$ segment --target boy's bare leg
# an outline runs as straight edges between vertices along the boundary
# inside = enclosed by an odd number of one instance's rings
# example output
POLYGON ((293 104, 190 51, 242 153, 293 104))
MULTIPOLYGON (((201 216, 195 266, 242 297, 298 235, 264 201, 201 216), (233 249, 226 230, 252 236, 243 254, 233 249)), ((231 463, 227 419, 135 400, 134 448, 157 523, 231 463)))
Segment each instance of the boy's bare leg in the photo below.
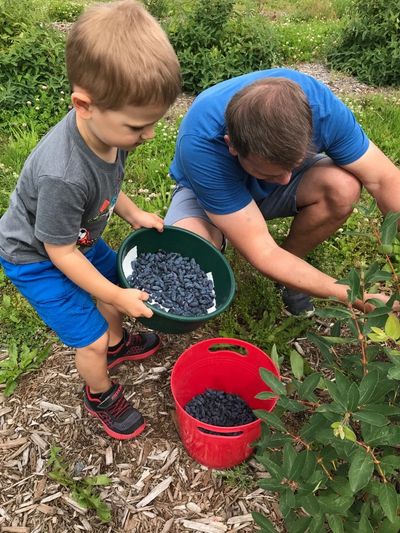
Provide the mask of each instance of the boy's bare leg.
POLYGON ((75 359, 77 369, 80 375, 87 385, 93 394, 105 392, 110 389, 112 384, 108 376, 107 367, 107 353, 109 333, 108 331, 93 343, 85 347, 77 349, 75 359))
POLYGON ((123 329, 122 325, 123 319, 123 315, 113 306, 102 301, 98 300, 97 302, 97 306, 100 312, 108 323, 109 325, 109 335, 108 346, 114 346, 120 342, 123 336, 123 329))
POLYGON ((340 228, 352 212, 354 205, 359 200, 361 189, 361 184, 353 175, 331 163, 327 158, 317 163, 304 174, 297 191, 297 202, 300 212, 295 216, 288 235, 281 247, 299 257, 303 258, 319 244, 324 241, 340 228))

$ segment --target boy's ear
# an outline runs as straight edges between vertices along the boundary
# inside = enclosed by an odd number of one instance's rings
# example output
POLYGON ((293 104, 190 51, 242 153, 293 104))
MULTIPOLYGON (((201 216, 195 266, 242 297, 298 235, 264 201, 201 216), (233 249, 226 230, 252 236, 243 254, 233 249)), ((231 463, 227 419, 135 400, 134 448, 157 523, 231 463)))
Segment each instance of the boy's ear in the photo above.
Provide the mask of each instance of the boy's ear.
POLYGON ((90 118, 92 109, 91 110, 92 105, 92 101, 89 95, 85 91, 77 90, 72 92, 71 96, 71 100, 72 104, 75 109, 78 116, 83 119, 87 119, 90 118))
POLYGON ((238 154, 238 153, 232 144, 230 138, 228 134, 227 134, 225 135, 224 136, 224 140, 226 143, 228 147, 229 151, 231 155, 236 157, 238 154))

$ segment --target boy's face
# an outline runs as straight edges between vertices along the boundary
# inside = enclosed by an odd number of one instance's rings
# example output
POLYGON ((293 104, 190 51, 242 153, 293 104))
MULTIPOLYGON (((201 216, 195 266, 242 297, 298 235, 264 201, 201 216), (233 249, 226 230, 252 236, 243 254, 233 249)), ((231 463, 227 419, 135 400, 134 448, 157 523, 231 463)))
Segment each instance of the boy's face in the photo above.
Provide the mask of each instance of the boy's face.
POLYGON ((155 124, 164 116, 169 106, 161 105, 133 106, 129 105, 117 110, 102 110, 91 104, 90 120, 85 121, 87 130, 92 141, 104 149, 111 148, 119 148, 124 150, 131 151, 144 142, 153 138, 155 124))

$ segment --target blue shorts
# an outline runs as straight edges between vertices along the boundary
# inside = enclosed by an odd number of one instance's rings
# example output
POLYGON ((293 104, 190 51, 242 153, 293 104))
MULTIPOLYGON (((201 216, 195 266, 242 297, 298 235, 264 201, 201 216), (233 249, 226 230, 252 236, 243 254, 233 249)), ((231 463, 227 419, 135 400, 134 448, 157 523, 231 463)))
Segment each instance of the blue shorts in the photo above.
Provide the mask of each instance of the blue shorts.
MULTIPOLYGON (((298 186, 305 172, 311 168, 317 162, 327 157, 323 154, 319 154, 306 161, 299 167, 294 170, 290 182, 286 185, 278 185, 274 189, 265 199, 258 203, 259 208, 266 220, 277 218, 293 216, 298 213, 296 202, 296 194, 298 186)), ((173 225, 179 221, 186 218, 200 218, 213 225, 213 224, 197 200, 195 193, 189 188, 177 185, 172 198, 171 204, 166 214, 164 222, 167 225, 173 225)))
MULTIPOLYGON (((49 261, 26 264, 13 264, 0 258, 0 262, 6 274, 15 286, 33 307, 41 318, 58 336, 63 343, 74 348, 81 348, 89 345, 101 337, 108 330, 108 323, 98 310, 92 296, 78 286, 67 277, 49 261)), ((116 284, 118 283, 116 253, 101 239, 84 255, 100 273, 110 281, 116 284)))

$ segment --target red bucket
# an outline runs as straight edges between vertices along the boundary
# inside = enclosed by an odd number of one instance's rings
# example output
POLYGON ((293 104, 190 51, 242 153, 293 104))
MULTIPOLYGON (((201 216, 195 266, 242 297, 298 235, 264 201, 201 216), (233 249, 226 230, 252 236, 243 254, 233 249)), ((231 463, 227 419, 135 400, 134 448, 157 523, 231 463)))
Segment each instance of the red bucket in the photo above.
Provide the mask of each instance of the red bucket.
POLYGON ((191 346, 181 354, 174 366, 171 376, 171 387, 176 406, 178 425, 181 439, 189 455, 197 462, 210 468, 221 469, 230 468, 243 462, 254 452, 250 444, 261 437, 261 420, 257 420, 245 425, 230 427, 224 427, 207 424, 192 417, 184 409, 185 405, 195 396, 202 393, 207 389, 214 389, 239 395, 251 409, 262 409, 272 412, 278 398, 263 400, 255 398, 258 393, 270 390, 260 377, 259 368, 262 367, 279 377, 279 373, 272 359, 260 349, 249 343, 239 339, 227 338, 215 338, 202 341, 191 346), (218 434, 211 434, 206 431, 211 431, 218 434))

